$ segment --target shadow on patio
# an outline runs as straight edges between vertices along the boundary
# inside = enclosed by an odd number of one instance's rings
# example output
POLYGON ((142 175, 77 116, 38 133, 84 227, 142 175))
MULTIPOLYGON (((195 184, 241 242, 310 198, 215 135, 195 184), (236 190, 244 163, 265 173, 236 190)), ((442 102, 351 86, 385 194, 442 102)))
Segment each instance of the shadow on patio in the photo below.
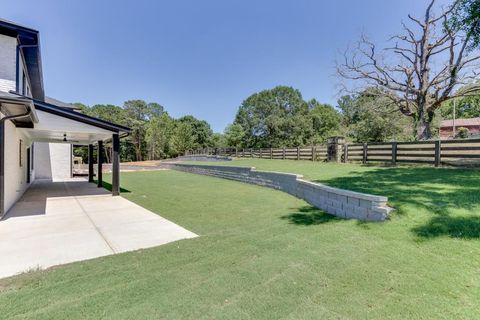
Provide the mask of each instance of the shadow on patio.
POLYGON ((67 199, 76 196, 109 195, 109 191, 103 188, 99 188, 94 184, 80 178, 57 182, 49 180, 35 180, 30 187, 19 200, 15 203, 2 220, 6 220, 17 217, 40 215, 45 215, 47 212, 47 207, 53 206, 60 201, 54 201, 56 200, 67 199))

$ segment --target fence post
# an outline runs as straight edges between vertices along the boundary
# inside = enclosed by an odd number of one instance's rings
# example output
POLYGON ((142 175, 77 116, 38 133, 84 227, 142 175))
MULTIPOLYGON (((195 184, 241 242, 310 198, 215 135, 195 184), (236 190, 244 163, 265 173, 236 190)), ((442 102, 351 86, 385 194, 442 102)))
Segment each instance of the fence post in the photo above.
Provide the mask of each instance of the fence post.
POLYGON ((314 146, 312 146, 312 161, 316 161, 316 147, 314 146))
POLYGON ((441 160, 441 144, 440 140, 436 140, 438 141, 435 141, 435 167, 436 167, 440 166, 441 160))
POLYGON ((362 159, 363 164, 366 164, 367 162, 367 151, 368 147, 367 143, 364 143, 363 146, 363 161, 362 159))
POLYGON ((344 148, 344 163, 348 163, 348 143, 345 143, 344 148))
POLYGON ((283 160, 285 160, 286 156, 286 150, 284 146, 283 148, 283 160))
POLYGON ((270 150, 270 159, 273 159, 273 151, 271 147, 270 150))
POLYGON ((297 160, 300 160, 300 147, 297 147, 297 160))
POLYGON ((395 165, 396 165, 397 157, 397 142, 392 142, 392 164, 395 165))

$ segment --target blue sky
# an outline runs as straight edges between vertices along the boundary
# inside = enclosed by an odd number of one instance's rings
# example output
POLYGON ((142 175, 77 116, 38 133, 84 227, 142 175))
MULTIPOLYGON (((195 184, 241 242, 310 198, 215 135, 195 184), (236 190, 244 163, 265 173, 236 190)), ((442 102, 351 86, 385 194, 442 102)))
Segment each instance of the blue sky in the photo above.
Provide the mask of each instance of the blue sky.
POLYGON ((120 105, 127 99, 141 99, 162 104, 173 117, 190 114, 209 122, 215 131, 220 132, 232 121, 241 102, 252 93, 279 85, 288 85, 299 89, 306 99, 315 98, 322 102, 334 104, 338 98, 334 65, 339 52, 354 42, 363 30, 375 41, 383 41, 397 31, 408 13, 420 15, 428 0, 289 0, 231 0, 111 1, 101 0, 93 1, 3 0, 1 17, 40 30, 45 84, 47 95, 69 102, 82 102, 89 105, 107 103, 120 105))

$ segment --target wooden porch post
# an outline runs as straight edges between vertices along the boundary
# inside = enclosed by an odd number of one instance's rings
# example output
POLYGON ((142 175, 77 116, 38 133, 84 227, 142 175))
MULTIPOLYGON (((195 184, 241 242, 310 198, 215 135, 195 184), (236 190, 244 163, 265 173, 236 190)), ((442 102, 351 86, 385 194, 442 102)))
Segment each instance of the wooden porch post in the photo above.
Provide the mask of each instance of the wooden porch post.
POLYGON ((103 141, 99 140, 101 141, 98 141, 97 155, 97 162, 98 166, 97 171, 97 186, 99 187, 103 187, 102 167, 103 161, 103 141))
POLYGON ((89 144, 88 147, 88 182, 92 182, 94 181, 93 177, 94 173, 93 154, 93 144, 89 144))
POLYGON ((112 156, 112 195, 117 197, 120 193, 120 149, 119 151, 120 147, 119 135, 117 134, 113 134, 112 137, 112 143, 113 147, 112 156))

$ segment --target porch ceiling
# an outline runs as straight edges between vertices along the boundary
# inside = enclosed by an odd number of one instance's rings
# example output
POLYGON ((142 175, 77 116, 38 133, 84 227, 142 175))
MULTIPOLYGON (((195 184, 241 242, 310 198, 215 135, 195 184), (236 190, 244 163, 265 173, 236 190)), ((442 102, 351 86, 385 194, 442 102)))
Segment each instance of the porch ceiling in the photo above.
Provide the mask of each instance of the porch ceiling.
POLYGON ((77 121, 46 112, 37 110, 37 114, 39 121, 35 124, 34 128, 24 128, 27 134, 33 141, 42 142, 69 143, 78 144, 89 144, 110 139, 115 132, 77 121))
POLYGON ((24 129, 32 140, 32 141, 39 142, 65 143, 74 144, 93 144, 99 141, 104 141, 112 138, 112 133, 107 134, 103 134, 82 132, 76 132, 64 130, 65 131, 44 130, 28 129, 24 129))

